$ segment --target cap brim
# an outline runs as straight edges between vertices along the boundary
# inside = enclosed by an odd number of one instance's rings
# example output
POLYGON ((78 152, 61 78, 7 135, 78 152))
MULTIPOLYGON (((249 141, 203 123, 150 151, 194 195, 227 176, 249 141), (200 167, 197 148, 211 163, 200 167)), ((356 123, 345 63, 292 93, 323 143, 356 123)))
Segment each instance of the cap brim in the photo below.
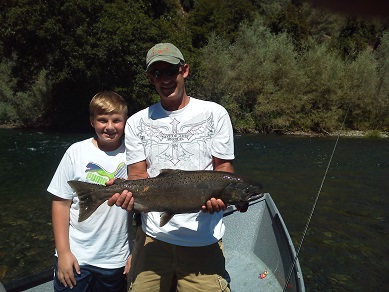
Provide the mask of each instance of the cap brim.
POLYGON ((150 65, 151 65, 156 62, 160 61, 162 62, 166 62, 172 64, 179 64, 181 60, 178 58, 171 56, 164 56, 156 55, 155 57, 151 59, 149 63, 147 65, 147 70, 149 69, 150 65))

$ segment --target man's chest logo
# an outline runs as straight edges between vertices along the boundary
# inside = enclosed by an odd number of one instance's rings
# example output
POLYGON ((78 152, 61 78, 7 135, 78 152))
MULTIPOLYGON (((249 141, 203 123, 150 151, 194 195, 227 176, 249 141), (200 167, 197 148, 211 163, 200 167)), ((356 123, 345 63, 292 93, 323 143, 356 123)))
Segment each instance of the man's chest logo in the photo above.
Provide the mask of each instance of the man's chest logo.
POLYGON ((151 147, 151 151, 157 151, 157 153, 153 153, 158 159, 164 162, 170 161, 175 167, 180 161, 188 161, 202 147, 206 147, 207 144, 214 135, 214 128, 212 116, 207 119, 199 122, 187 123, 183 125, 177 119, 173 118, 169 124, 159 125, 148 124, 141 120, 138 129, 138 134, 145 148, 151 147))

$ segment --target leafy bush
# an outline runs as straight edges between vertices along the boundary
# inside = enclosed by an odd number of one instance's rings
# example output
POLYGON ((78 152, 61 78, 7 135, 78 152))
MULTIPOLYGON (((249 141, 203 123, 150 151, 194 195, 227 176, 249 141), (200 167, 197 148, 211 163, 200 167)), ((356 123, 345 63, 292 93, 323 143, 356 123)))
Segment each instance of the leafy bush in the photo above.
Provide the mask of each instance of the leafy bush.
POLYGON ((51 82, 47 75, 47 71, 43 70, 37 75, 35 81, 28 91, 21 92, 17 90, 18 79, 11 77, 13 67, 16 61, 16 57, 15 60, 5 60, 0 65, 0 123, 3 124, 18 126, 25 125, 35 125, 46 113, 51 103, 51 82))
MULTIPOLYGON (((384 116, 379 107, 385 108, 388 99, 386 83, 381 81, 387 69, 378 65, 378 61, 370 51, 364 50, 353 59, 346 60, 327 42, 317 43, 312 39, 306 42, 304 51, 295 48, 288 34, 284 33, 275 34, 265 27, 261 19, 257 18, 252 25, 242 24, 237 34, 236 41, 232 43, 214 34, 210 37, 207 45, 201 50, 199 79, 201 86, 197 93, 202 99, 210 99, 220 103, 228 109, 236 130, 243 132, 259 132, 263 133, 293 131, 299 130, 326 133, 339 129, 343 120, 347 114, 346 126, 350 129, 365 130, 376 126, 377 114, 384 116), (377 106, 377 88, 380 88, 381 104, 377 106)), ((382 43, 382 51, 387 43, 382 43)))
POLYGON ((190 77, 186 82, 189 94, 221 103, 227 108, 238 131, 267 133, 300 130, 326 133, 338 129, 346 113, 348 129, 389 129, 389 46, 387 26, 376 22, 333 15, 321 10, 313 9, 306 1, 272 0, 221 0, 213 1, 141 0, 87 1, 81 0, 55 1, 16 0, 0 2, 0 52, 2 57, 0 83, 1 123, 17 123, 31 125, 39 121, 59 127, 66 125, 70 130, 78 129, 84 124, 89 127, 86 118, 88 101, 99 90, 116 90, 127 99, 131 114, 160 99, 145 77, 144 60, 147 50, 156 42, 173 42, 180 48, 191 67, 190 77))
POLYGON ((381 138, 382 135, 380 131, 376 130, 372 130, 367 132, 366 132, 364 136, 366 138, 374 139, 381 138))

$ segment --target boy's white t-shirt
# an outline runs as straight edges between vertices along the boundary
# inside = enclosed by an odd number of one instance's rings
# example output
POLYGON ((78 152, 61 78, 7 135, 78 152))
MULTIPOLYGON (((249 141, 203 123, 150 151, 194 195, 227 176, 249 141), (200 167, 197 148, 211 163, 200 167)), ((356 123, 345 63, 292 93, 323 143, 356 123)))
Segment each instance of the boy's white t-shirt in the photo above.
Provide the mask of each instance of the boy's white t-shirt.
MULTIPOLYGON (((127 121, 125 130, 126 160, 127 165, 146 160, 148 177, 156 177, 162 169, 203 170, 213 170, 212 156, 222 159, 229 160, 234 159, 233 131, 229 116, 224 107, 213 102, 199 100, 191 97, 189 103, 182 109, 171 112, 165 110, 159 102, 131 116, 127 121)), ((225 227, 222 220, 223 212, 215 213, 211 215, 200 211, 196 213, 177 214, 163 227, 159 226, 160 216, 159 212, 142 213, 142 229, 150 236, 168 243, 184 246, 203 246, 215 243, 223 236, 225 227)))
POLYGON ((93 143, 91 138, 75 143, 68 148, 63 157, 47 189, 47 191, 60 198, 72 200, 70 208, 69 238, 71 251, 77 259, 80 265, 87 264, 102 268, 119 268, 125 266, 127 260, 130 254, 128 235, 128 221, 129 215, 127 211, 115 206, 109 207, 106 202, 99 206, 97 210, 89 218, 82 222, 78 222, 79 208, 78 198, 73 190, 67 182, 71 180, 83 181, 105 185, 105 182, 114 177, 119 178, 127 178, 127 171, 125 163, 125 151, 124 142, 117 150, 110 152, 105 152, 96 147, 93 143))

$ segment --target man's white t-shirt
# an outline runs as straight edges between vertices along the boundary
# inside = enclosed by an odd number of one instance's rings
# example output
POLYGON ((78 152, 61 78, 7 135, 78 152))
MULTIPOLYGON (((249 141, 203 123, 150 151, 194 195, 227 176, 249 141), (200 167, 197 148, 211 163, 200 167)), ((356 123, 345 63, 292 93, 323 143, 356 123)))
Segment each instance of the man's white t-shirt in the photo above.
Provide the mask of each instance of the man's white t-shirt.
POLYGON ((105 152, 96 147, 93 143, 91 138, 75 143, 68 148, 63 157, 48 187, 47 191, 60 198, 72 200, 70 208, 69 238, 71 251, 77 259, 80 265, 87 264, 102 268, 110 269, 124 267, 130 254, 128 235, 128 220, 129 216, 127 211, 116 207, 109 207, 105 201, 89 218, 82 222, 78 222, 79 208, 79 202, 76 194, 67 182, 71 180, 83 181, 105 185, 105 182, 114 177, 119 178, 127 178, 127 172, 125 162, 125 151, 124 142, 116 151, 105 152))
MULTIPOLYGON (((127 121, 125 130, 126 164, 131 164, 146 160, 148 177, 156 177, 162 169, 201 170, 213 170, 212 157, 228 160, 234 159, 233 131, 229 116, 225 108, 218 104, 212 102, 200 100, 191 97, 189 103, 182 109, 170 112, 165 110, 159 102, 131 116, 127 121)), ((159 226, 160 216, 159 212, 142 213, 142 229, 150 236, 168 243, 184 246, 203 246, 215 243, 223 236, 225 227, 222 220, 223 212, 211 214, 200 212, 196 213, 177 214, 163 227, 159 226)))

